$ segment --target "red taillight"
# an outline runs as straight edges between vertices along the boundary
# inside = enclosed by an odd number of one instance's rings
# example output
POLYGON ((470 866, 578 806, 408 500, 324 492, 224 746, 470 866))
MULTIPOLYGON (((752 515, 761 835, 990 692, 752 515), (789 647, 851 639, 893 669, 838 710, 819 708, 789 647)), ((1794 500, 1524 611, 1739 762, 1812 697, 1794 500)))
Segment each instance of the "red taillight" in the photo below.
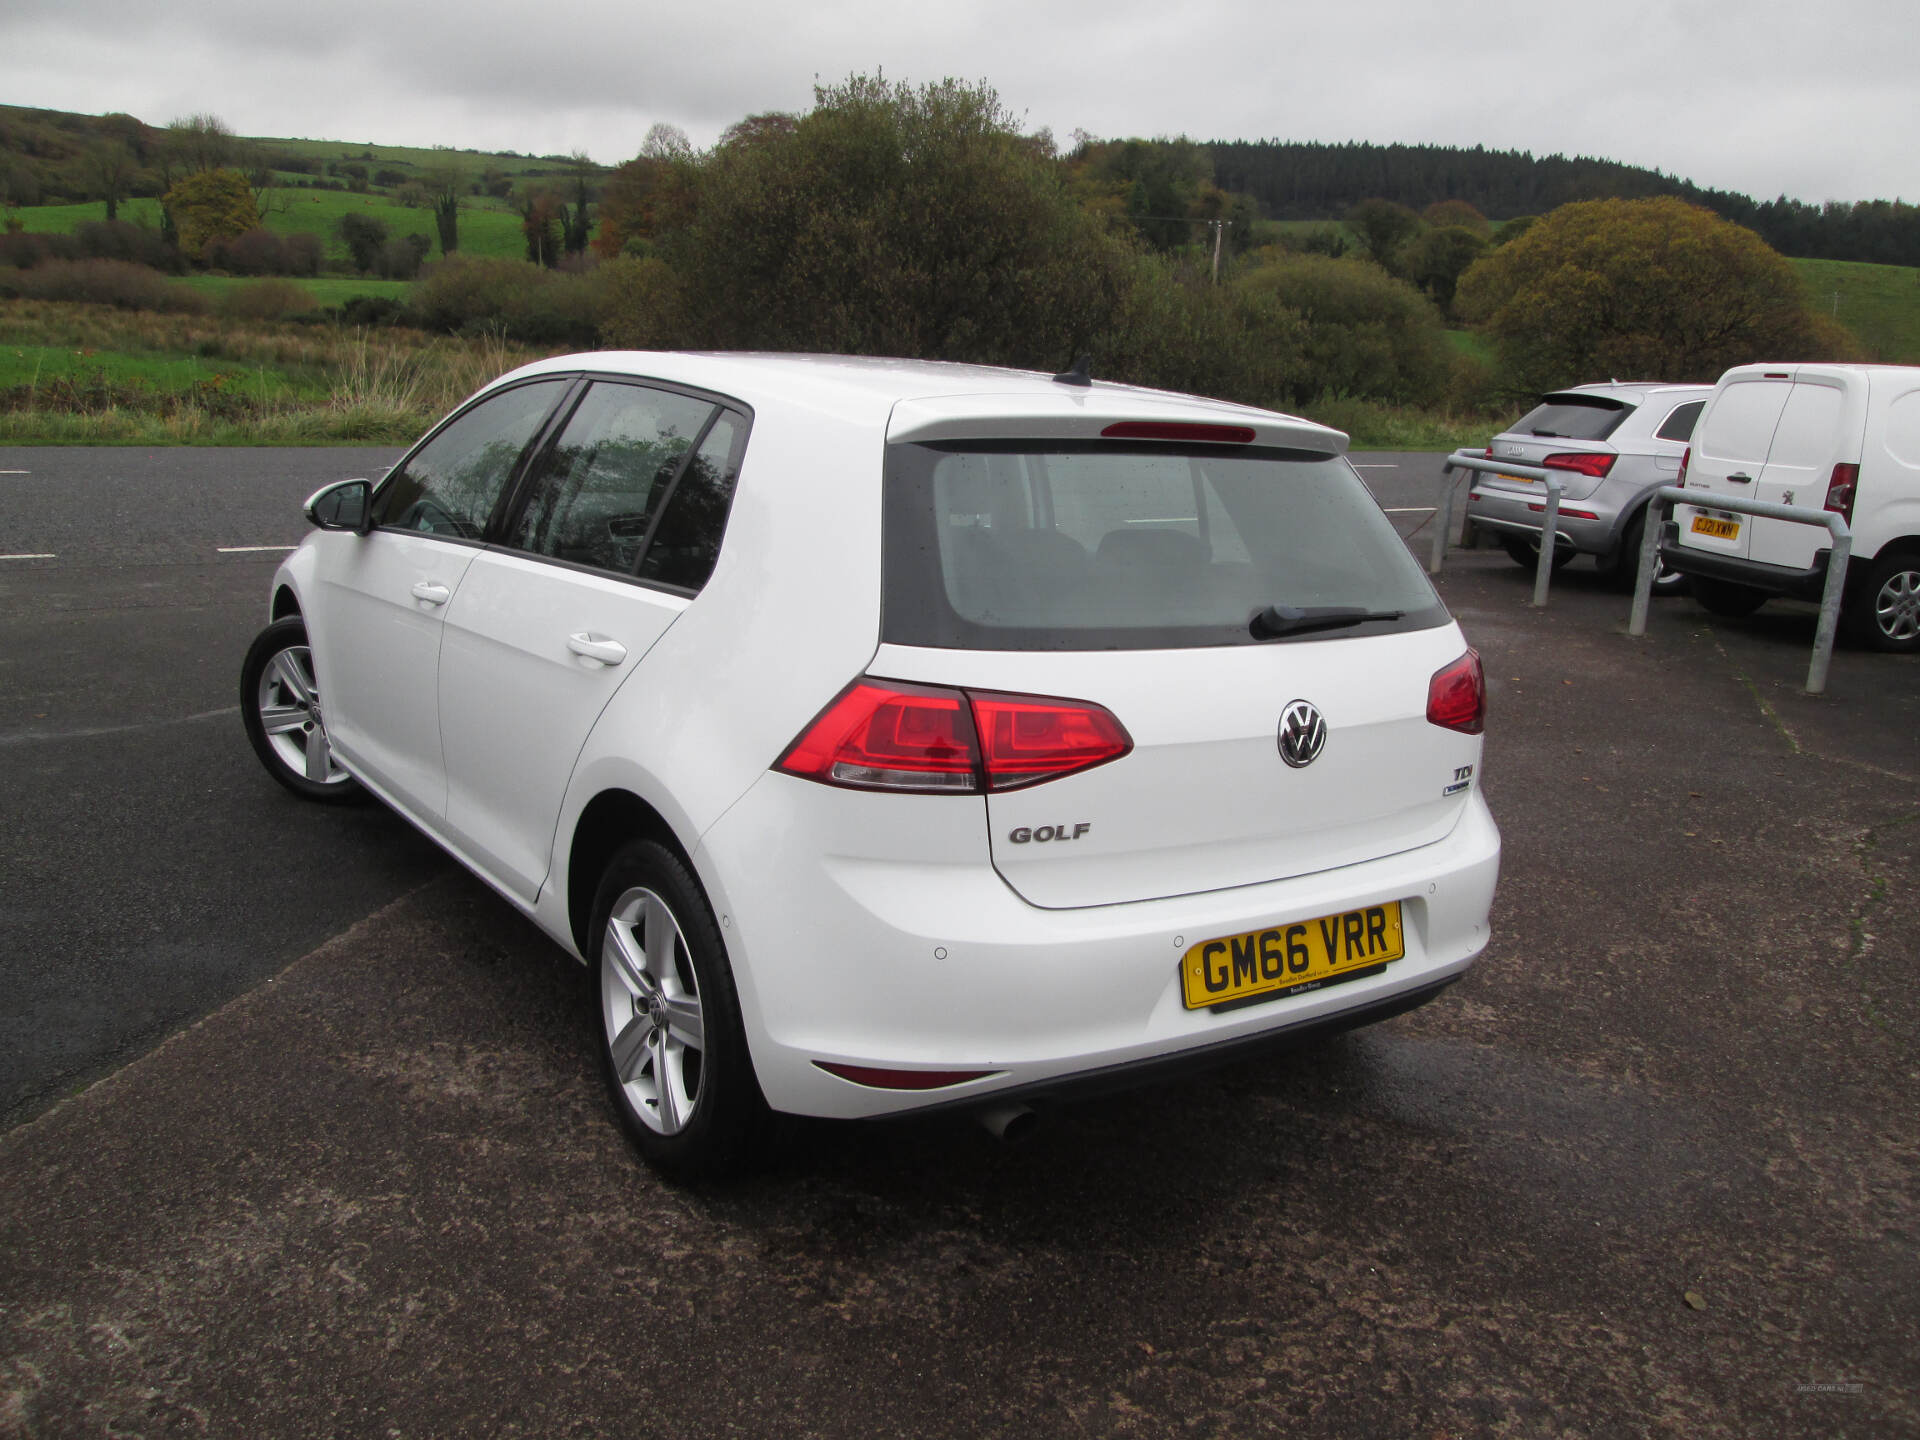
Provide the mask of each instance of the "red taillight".
POLYGON ((1252 427, 1189 422, 1156 422, 1134 421, 1112 423, 1100 432, 1104 438, 1123 439, 1162 440, 1192 443, 1251 443, 1257 436, 1252 427))
POLYGON ((1001 791, 1033 784, 1118 759, 1132 749, 1131 739, 1112 715, 1101 707, 1080 702, 991 693, 969 692, 991 790, 1001 791))
POLYGON ((1541 463, 1543 468, 1572 471, 1592 478, 1603 478, 1608 474, 1616 457, 1611 453, 1589 452, 1571 452, 1547 455, 1541 463))
POLYGON ((1826 511, 1836 513, 1851 522, 1859 469, 1857 464, 1841 463, 1834 466, 1830 479, 1824 505, 1826 511))
POLYGON ((1490 460, 1494 458, 1492 446, 1490 444, 1484 448, 1483 458, 1490 460))
POLYGON ((838 1077, 866 1087, 899 1090, 928 1090, 947 1087, 999 1073, 991 1070, 905 1070, 863 1066, 815 1060, 814 1066, 838 1077))
POLYGON ((1691 449, 1690 445, 1684 449, 1675 483, 1677 488, 1686 488, 1688 470, 1690 465, 1691 449))
POLYGON ((1484 728, 1485 710, 1485 689, 1483 672, 1478 652, 1470 648, 1462 657, 1435 673, 1430 679, 1426 718, 1435 725, 1469 734, 1481 734, 1484 728))
POLYGON ((1080 771, 1124 756, 1133 747, 1129 735, 1110 712, 1089 702, 953 689, 863 678, 850 685, 795 741, 774 767, 786 773, 836 786, 921 793, 973 793, 1011 790, 1080 771))
POLYGON ((863 679, 852 683, 798 738, 774 767, 801 777, 848 787, 925 792, 975 792, 979 789, 978 754, 971 714, 964 695, 956 690, 863 679))

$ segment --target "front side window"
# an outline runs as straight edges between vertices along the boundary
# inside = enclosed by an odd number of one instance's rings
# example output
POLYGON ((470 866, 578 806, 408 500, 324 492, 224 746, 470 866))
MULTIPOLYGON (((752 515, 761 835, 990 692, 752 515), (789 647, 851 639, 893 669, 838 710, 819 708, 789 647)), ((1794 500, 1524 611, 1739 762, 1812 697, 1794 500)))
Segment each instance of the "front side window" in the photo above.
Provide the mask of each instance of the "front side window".
POLYGON ((637 385, 595 381, 580 402, 544 461, 528 501, 510 528, 505 543, 525 552, 632 575, 661 500, 716 408, 711 401, 637 385))
POLYGON ((491 514, 526 448, 570 382, 561 377, 513 387, 479 402, 451 421, 389 475, 376 499, 375 524, 476 541, 482 539, 491 514))
POLYGON ((1445 610, 1390 523, 1343 458, 1295 452, 1212 446, 1180 449, 1069 443, 1042 448, 1017 443, 997 446, 902 445, 889 460, 886 497, 885 635, 895 643, 982 649, 1123 649, 1259 643, 1252 620, 1272 606, 1303 609, 1341 608, 1380 618, 1304 633, 1300 638, 1332 638, 1444 624, 1445 610))

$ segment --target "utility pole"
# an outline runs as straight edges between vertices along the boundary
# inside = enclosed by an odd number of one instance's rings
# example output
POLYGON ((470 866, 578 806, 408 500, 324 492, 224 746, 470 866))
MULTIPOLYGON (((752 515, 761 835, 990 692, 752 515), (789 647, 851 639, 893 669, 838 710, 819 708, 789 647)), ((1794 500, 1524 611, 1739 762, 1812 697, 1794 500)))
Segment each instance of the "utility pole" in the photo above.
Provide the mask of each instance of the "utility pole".
POLYGON ((1217 219, 1211 222, 1214 233, 1214 240, 1212 260, 1212 282, 1216 287, 1218 283, 1222 243, 1225 221, 1217 219))

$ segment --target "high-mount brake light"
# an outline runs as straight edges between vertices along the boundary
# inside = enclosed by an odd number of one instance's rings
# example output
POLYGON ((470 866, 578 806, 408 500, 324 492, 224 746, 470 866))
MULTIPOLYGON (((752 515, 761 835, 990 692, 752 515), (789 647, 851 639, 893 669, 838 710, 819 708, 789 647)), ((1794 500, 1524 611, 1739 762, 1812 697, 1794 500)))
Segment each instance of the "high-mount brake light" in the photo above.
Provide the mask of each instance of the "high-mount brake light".
POLYGON ((1225 443, 1244 444, 1253 442, 1256 437, 1255 429, 1245 426, 1194 422, 1122 421, 1108 425, 1101 432, 1103 438, 1116 439, 1157 440, 1193 443, 1225 443))
POLYGON ((1039 696, 968 691, 862 677, 848 686, 790 746, 773 768, 798 777, 840 787, 914 793, 968 794, 1005 791, 1038 784, 1118 759, 1132 750, 1132 739, 1111 712, 1089 702, 1039 696))
POLYGON ((1823 508, 1830 512, 1838 514, 1851 523, 1860 466, 1850 463, 1838 463, 1833 467, 1823 508))
POLYGON ((1469 734, 1480 734, 1484 731, 1485 709, 1485 686, 1482 665, 1476 650, 1469 648, 1463 656, 1435 673, 1430 679, 1426 718, 1431 724, 1469 734))
POLYGON ((1591 452, 1566 452, 1547 455, 1541 462, 1543 468, 1571 471, 1593 478, 1604 478, 1609 472, 1616 457, 1613 453, 1591 452))

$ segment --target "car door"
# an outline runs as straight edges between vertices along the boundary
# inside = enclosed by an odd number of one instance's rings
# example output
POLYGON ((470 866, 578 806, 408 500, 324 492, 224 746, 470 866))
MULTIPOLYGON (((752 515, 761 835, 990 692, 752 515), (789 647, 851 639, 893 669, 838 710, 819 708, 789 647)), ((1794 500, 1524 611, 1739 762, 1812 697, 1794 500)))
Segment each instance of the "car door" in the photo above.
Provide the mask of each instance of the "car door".
MULTIPOLYGON (((1846 394, 1838 377, 1813 375, 1803 368, 1796 377, 1781 415, 1765 465, 1755 483, 1756 498, 1768 502, 1816 508, 1824 506, 1834 463, 1843 456, 1857 454, 1863 414, 1847 415, 1846 394)), ((1749 555, 1752 560, 1797 569, 1810 568, 1817 552, 1833 545, 1829 532, 1816 526, 1775 520, 1755 522, 1749 555)))
POLYGON ((494 393, 454 415, 392 470, 376 492, 371 534, 341 534, 326 549, 317 571, 318 594, 306 598, 307 618, 325 703, 328 737, 345 763, 398 806, 431 823, 445 812, 445 780, 439 721, 437 680, 444 616, 483 545, 488 525, 543 424, 573 380, 563 377, 535 381, 494 393))
POLYGON ((634 678, 649 650, 686 608, 706 573, 690 579, 673 540, 689 514, 708 503, 717 484, 730 497, 733 460, 744 433, 744 418, 712 397, 645 385, 594 379, 532 471, 498 545, 475 558, 448 611, 439 675, 439 710, 448 779, 448 836, 476 866, 509 895, 531 905, 548 871, 558 814, 573 767, 590 730, 616 689, 634 678))
MULTIPOLYGON (((1686 484, 1691 489, 1752 498, 1791 388, 1791 375, 1754 373, 1722 382, 1703 415, 1693 443, 1686 484)), ((1675 506, 1682 544, 1724 556, 1747 558, 1755 525, 1752 516, 1713 510, 1709 501, 1703 507, 1675 506)))

